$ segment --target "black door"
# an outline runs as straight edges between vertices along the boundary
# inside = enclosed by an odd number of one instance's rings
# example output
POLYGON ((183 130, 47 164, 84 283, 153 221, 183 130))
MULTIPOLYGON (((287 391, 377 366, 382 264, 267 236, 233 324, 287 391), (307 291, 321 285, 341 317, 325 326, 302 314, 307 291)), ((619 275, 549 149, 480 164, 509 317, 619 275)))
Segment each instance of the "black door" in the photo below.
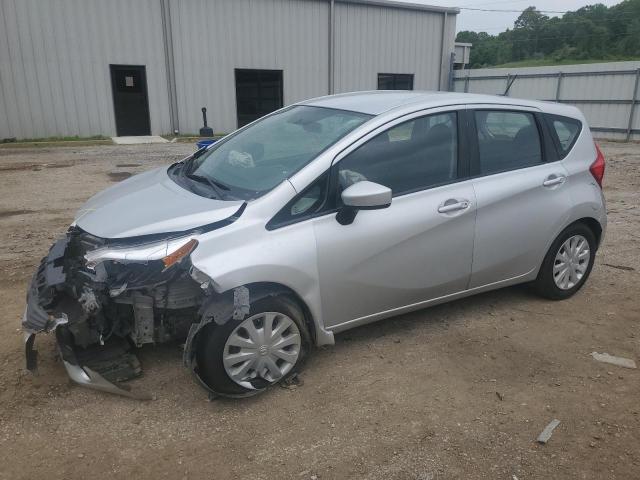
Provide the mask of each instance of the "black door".
POLYGON ((238 128, 252 122, 252 121, 276 110, 283 106, 283 73, 279 70, 259 70, 235 69, 237 113, 238 128))
POLYGON ((117 65, 110 65, 117 136, 126 136, 150 135, 150 125, 145 66, 117 65))

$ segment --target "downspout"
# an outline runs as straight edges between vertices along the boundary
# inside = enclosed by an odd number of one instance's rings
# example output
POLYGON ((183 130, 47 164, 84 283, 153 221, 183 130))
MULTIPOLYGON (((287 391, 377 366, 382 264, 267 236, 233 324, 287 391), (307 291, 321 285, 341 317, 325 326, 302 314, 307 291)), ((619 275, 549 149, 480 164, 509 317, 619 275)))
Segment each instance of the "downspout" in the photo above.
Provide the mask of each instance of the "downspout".
POLYGON ((453 65, 454 67, 455 53, 451 51, 450 55, 448 68, 447 83, 447 91, 454 91, 454 70, 453 65))
POLYGON ((179 123, 177 99, 176 79, 175 70, 174 53, 172 33, 172 26, 170 4, 170 0, 160 0, 163 35, 163 39, 165 59, 165 64, 167 76, 168 98, 169 102, 170 124, 173 134, 179 134, 179 123))
POLYGON ((335 41, 334 37, 335 33, 335 0, 329 0, 329 24, 328 28, 329 32, 328 57, 328 94, 334 94, 334 78, 335 46, 335 41))
POLYGON ((442 34, 441 39, 441 58, 439 75, 438 84, 438 91, 442 90, 443 73, 445 66, 445 55, 446 45, 445 38, 447 29, 447 25, 448 13, 446 10, 443 14, 442 34))

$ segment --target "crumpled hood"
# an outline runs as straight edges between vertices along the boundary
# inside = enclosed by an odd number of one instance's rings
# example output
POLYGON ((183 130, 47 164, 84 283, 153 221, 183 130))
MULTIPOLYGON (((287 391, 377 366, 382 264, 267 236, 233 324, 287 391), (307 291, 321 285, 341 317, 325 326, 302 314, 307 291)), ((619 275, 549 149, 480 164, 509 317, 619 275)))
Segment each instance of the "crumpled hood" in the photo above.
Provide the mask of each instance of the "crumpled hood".
POLYGON ((74 223, 79 227, 90 234, 103 238, 121 238, 187 230, 229 218, 241 207, 243 201, 225 201, 209 199, 195 194, 179 186, 169 178, 166 167, 162 167, 129 178, 97 194, 88 200, 78 211, 74 223))

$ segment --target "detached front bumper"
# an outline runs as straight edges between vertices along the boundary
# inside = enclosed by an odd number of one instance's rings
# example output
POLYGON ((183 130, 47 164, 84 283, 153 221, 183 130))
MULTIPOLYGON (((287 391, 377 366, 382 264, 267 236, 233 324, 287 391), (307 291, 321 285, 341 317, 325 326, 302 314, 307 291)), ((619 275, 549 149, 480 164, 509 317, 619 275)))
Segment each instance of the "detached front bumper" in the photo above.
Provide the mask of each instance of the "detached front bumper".
MULTIPOLYGON (((97 372, 85 365, 81 365, 77 355, 69 332, 61 322, 50 319, 50 315, 37 303, 37 297, 31 294, 31 288, 24 317, 23 325, 46 319, 43 325, 51 325, 56 335, 58 350, 67 373, 71 380, 80 385, 88 388, 142 400, 151 400, 152 396, 144 392, 132 391, 126 386, 109 381, 97 372)), ((37 372, 37 351, 35 347, 35 341, 36 333, 31 330, 25 329, 25 346, 26 368, 33 373, 37 372)), ((52 331, 44 328, 40 331, 52 331)))
POLYGON ((148 401, 152 397, 145 393, 133 392, 126 387, 107 380, 99 373, 84 364, 79 360, 74 344, 72 336, 67 327, 69 318, 66 312, 60 310, 67 307, 71 316, 75 313, 72 305, 64 304, 59 305, 55 302, 58 291, 64 287, 66 279, 62 264, 68 241, 66 237, 56 242, 51 248, 47 257, 43 258, 39 267, 33 277, 27 292, 26 307, 22 321, 25 343, 26 368, 33 373, 37 372, 38 361, 35 346, 35 338, 37 333, 50 333, 55 332, 58 348, 62 361, 69 376, 73 381, 82 386, 93 389, 148 401))
MULTIPOLYGON (((106 392, 141 400, 151 400, 152 396, 144 392, 138 392, 130 390, 127 386, 122 385, 111 382, 98 373, 87 366, 82 366, 78 360, 72 343, 68 339, 69 332, 63 327, 56 330, 56 335, 59 351, 63 364, 70 379, 82 386, 92 389, 106 392)), ((37 371, 37 351, 34 347, 36 333, 25 333, 25 345, 27 369, 33 372, 37 371)))
POLYGON ((61 312, 56 313, 53 308, 47 308, 53 305, 56 290, 62 287, 66 279, 62 263, 69 239, 65 237, 58 240, 51 248, 47 256, 43 258, 33 277, 27 292, 27 304, 22 324, 25 331, 33 333, 44 331, 54 331, 58 324, 66 323, 66 315, 61 312))
POLYGON ((51 248, 48 255, 42 259, 40 264, 32 279, 27 292, 26 307, 22 321, 22 326, 25 333, 25 344, 26 368, 33 372, 37 371, 37 352, 34 347, 36 333, 55 331, 58 326, 67 323, 68 319, 65 313, 57 313, 52 309, 45 308, 52 305, 56 288, 63 284, 66 279, 60 262, 64 255, 68 241, 66 237, 57 241, 51 248))
POLYGON ((59 352, 68 375, 73 381, 82 386, 92 389, 106 392, 141 400, 151 400, 152 396, 145 392, 139 392, 133 391, 127 386, 111 382, 95 371, 85 365, 81 365, 76 354, 70 334, 66 328, 62 327, 56 330, 56 335, 59 352))

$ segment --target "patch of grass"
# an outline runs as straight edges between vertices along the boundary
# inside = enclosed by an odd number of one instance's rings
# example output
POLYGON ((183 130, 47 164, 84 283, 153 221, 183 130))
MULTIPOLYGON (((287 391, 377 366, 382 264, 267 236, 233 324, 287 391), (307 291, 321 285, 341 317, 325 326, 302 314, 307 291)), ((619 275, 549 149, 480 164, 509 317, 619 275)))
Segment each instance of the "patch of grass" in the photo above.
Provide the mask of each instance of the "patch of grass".
POLYGON ((166 139, 171 140, 174 138, 179 138, 177 139, 184 138, 189 138, 198 137, 198 135, 194 133, 188 133, 176 134, 168 133, 166 134, 161 134, 160 136, 166 139))
POLYGON ((0 143, 4 144, 9 143, 24 143, 47 142, 63 142, 82 141, 105 140, 110 140, 110 138, 102 135, 93 135, 85 137, 75 136, 60 136, 42 137, 19 139, 12 138, 2 139, 0 143))
MULTIPOLYGON (((163 135, 160 135, 164 138, 171 141, 175 138, 177 143, 194 143, 203 138, 196 134, 177 134, 179 135, 171 134, 167 134, 163 135)), ((214 133, 213 139, 219 139, 227 135, 227 133, 214 133)))
POLYGON ((6 148, 59 147, 72 145, 77 146, 104 145, 110 145, 113 143, 110 138, 102 135, 94 135, 88 137, 72 136, 46 137, 27 139, 18 139, 12 138, 0 140, 0 148, 6 148))

